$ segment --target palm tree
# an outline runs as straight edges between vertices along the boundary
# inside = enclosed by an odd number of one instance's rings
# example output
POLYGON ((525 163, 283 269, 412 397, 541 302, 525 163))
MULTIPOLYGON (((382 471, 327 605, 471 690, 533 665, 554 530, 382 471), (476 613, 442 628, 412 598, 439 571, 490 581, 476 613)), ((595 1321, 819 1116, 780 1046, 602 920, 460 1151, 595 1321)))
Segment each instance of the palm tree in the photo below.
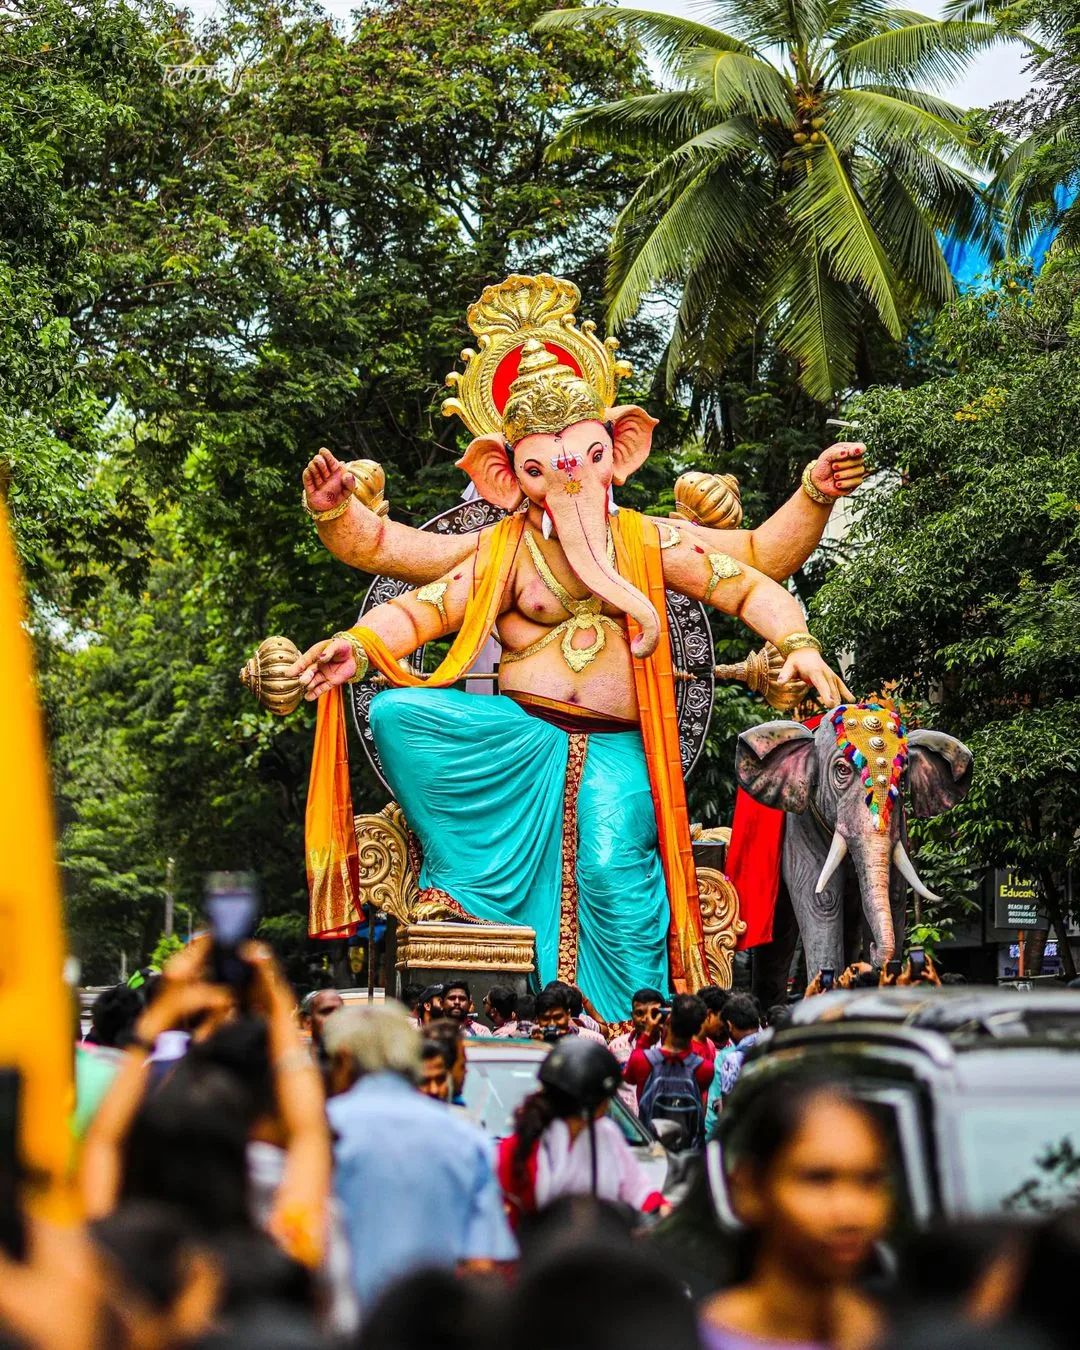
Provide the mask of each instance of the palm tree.
POLYGON ((1024 5, 1010 5, 1004 0, 951 0, 945 12, 959 18, 989 19, 1010 36, 1026 43, 1034 58, 1031 64, 1035 84, 1023 98, 994 109, 997 123, 1016 135, 1017 141, 1000 164, 994 186, 1006 227, 1006 247, 1013 257, 1028 252, 1037 234, 1049 228, 1057 233, 1058 248, 1077 249, 1080 241, 1080 0, 1040 0, 1024 5))
POLYGON ((825 403, 850 383, 860 329, 869 314, 898 339, 914 307, 923 302, 939 306, 954 294, 938 234, 966 239, 989 233, 989 216, 976 175, 988 168, 989 153, 965 126, 963 112, 917 84, 955 75, 979 51, 1003 37, 996 24, 958 19, 943 22, 873 0, 719 0, 710 6, 723 29, 659 13, 610 5, 550 12, 537 23, 540 31, 621 23, 656 51, 675 87, 584 110, 570 117, 550 149, 556 155, 573 147, 640 151, 653 163, 617 221, 610 254, 608 322, 617 327, 637 310, 644 296, 666 282, 682 289, 666 361, 669 385, 689 366, 714 373, 748 333, 765 330, 799 363, 802 387, 825 403))

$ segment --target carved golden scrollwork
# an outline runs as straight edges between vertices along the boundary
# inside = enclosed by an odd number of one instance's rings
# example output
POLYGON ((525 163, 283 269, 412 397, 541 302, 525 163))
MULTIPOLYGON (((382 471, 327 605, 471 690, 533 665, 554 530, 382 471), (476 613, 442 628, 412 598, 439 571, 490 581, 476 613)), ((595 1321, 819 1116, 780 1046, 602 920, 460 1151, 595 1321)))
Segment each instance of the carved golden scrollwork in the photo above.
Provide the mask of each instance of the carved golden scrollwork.
POLYGON ((410 923, 418 894, 417 880, 410 864, 406 824, 403 812, 396 802, 391 802, 378 813, 355 816, 354 822, 359 858, 360 903, 371 905, 391 915, 401 923, 410 923))
POLYGON ((720 987, 731 988, 732 981, 733 955, 738 938, 746 929, 746 923, 739 918, 739 901, 736 888, 723 872, 710 868, 697 868, 697 877, 701 910, 703 920, 705 957, 711 978, 720 987))
POLYGON ((426 922, 409 924, 398 931, 397 968, 470 969, 528 973, 534 969, 535 931, 529 928, 498 924, 468 925, 457 922, 426 922))

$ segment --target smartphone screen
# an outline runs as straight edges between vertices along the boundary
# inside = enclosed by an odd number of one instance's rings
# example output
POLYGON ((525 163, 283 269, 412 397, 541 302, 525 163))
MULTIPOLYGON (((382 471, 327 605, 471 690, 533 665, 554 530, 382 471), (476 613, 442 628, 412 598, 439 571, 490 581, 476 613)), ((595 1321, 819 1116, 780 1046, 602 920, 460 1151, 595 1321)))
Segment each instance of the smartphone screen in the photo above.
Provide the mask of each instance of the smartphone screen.
POLYGON ((822 990, 830 990, 834 989, 835 975, 834 969, 828 968, 821 971, 821 986, 822 990))
POLYGON ((895 959, 889 960, 886 964, 886 973, 891 977, 898 977, 902 970, 902 961, 895 959))
POLYGON ((912 948, 909 953, 909 957, 912 979, 920 979, 925 972, 925 954, 922 948, 912 948))
POLYGON ((223 948, 234 948, 253 936, 258 920, 259 905, 254 875, 247 873, 222 873, 211 873, 208 879, 205 906, 214 943, 223 948))

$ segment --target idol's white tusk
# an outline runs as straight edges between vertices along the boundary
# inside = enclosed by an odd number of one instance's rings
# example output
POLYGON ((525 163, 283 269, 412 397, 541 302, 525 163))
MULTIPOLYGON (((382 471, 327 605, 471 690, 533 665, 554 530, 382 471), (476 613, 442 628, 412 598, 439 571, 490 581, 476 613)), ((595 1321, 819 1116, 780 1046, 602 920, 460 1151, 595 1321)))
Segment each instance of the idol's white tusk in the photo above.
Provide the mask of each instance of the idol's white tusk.
POLYGON ((823 866, 815 888, 817 894, 822 893, 836 870, 847 855, 848 850, 846 842, 837 829, 833 836, 829 853, 823 866))
POLYGON ((618 505, 615 502, 613 494, 613 489, 609 484, 608 495, 608 512, 609 516, 614 516, 618 513, 619 509, 618 505))
POLYGON ((919 877, 910 858, 907 853, 902 842, 897 840, 893 853, 893 860, 901 874, 915 892, 927 900, 935 901, 941 898, 928 889, 919 877))
POLYGON ((550 539, 553 527, 553 521, 550 515, 545 511, 542 517, 542 530, 543 536, 546 540, 550 539))

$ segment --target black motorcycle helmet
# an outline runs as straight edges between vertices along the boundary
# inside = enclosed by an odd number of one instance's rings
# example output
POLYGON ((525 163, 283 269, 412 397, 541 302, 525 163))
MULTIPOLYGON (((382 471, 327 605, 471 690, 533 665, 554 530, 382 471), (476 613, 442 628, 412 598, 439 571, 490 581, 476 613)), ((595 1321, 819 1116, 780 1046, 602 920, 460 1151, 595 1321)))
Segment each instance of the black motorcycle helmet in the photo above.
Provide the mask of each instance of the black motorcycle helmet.
POLYGON ((620 1066, 614 1055, 606 1047, 591 1039, 580 1035, 568 1035, 561 1038, 542 1063, 539 1074, 540 1083, 558 1090, 580 1105, 582 1110, 592 1110, 615 1095, 621 1080, 620 1066))

